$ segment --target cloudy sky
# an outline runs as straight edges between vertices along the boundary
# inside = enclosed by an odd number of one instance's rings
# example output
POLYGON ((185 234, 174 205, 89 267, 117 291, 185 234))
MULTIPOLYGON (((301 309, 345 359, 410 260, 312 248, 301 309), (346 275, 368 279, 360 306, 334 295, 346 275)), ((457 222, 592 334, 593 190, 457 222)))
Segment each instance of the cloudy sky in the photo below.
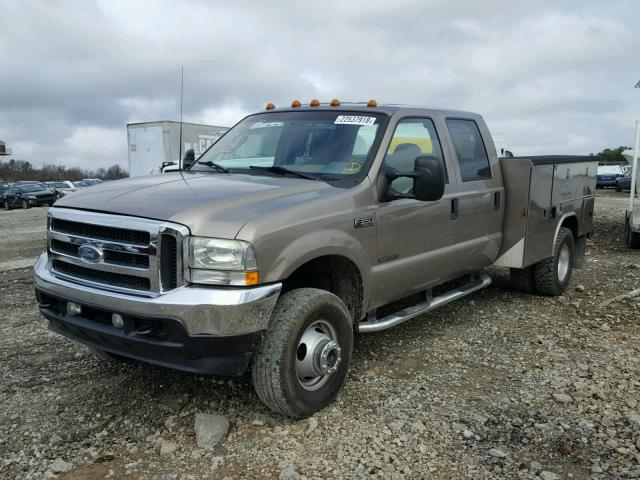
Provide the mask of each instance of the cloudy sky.
POLYGON ((245 114, 262 108, 269 101, 282 106, 297 98, 306 101, 312 98, 360 101, 375 97, 379 102, 405 103, 466 109, 483 114, 494 134, 503 137, 515 154, 586 153, 633 142, 633 121, 640 116, 640 90, 632 88, 640 78, 640 5, 635 1, 480 1, 392 0, 237 2, 190 1, 54 1, 0 0, 0 136, 14 152, 14 157, 41 164, 54 163, 94 168, 118 163, 127 166, 126 126, 127 122, 179 119, 180 65, 185 65, 184 121, 231 126, 245 114))

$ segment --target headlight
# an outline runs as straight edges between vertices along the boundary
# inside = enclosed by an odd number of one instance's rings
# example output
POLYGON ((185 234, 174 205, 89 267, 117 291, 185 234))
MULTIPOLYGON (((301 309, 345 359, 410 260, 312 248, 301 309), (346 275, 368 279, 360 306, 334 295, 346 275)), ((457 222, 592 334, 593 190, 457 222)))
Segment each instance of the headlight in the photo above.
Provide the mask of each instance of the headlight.
POLYGON ((187 241, 188 269, 187 275, 191 282, 224 285, 254 285, 259 283, 259 278, 255 253, 250 244, 246 242, 235 240, 216 239, 201 237, 189 237, 187 241))

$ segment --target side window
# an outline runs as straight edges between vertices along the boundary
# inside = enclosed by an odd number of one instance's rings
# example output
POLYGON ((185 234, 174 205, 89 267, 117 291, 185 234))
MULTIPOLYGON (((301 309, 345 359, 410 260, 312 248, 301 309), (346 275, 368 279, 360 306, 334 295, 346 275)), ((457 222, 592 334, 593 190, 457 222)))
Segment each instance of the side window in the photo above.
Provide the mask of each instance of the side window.
MULTIPOLYGON (((415 159, 420 156, 433 156, 443 162, 443 154, 436 130, 432 120, 425 118, 408 118, 400 121, 396 127, 384 161, 385 165, 400 172, 413 172, 415 168, 415 159)), ((410 194, 413 188, 413 179, 402 177, 392 181, 391 188, 399 193, 410 194)), ((445 178, 448 183, 445 164, 445 178)))
POLYGON ((492 175, 486 149, 479 130, 476 124, 473 120, 456 119, 447 119, 446 123, 452 138, 461 174, 461 178, 462 182, 466 182, 485 179, 491 179, 492 175))

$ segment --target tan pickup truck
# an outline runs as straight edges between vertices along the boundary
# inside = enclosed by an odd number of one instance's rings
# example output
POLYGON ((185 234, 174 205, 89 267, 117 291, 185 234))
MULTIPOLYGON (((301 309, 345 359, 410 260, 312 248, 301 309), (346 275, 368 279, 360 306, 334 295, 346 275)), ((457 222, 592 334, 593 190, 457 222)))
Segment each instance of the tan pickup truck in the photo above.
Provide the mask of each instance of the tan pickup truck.
POLYGON ((329 104, 294 102, 290 108, 268 108, 242 120, 183 171, 105 183, 61 199, 48 213, 48 249, 35 264, 35 282, 40 311, 49 321, 50 329, 94 348, 99 355, 114 360, 132 359, 203 374, 240 375, 250 371, 259 398, 273 410, 292 417, 306 417, 334 400, 345 380, 351 360, 354 334, 385 330, 491 284, 485 269, 492 264, 510 268, 515 288, 533 293, 558 296, 567 288, 573 267, 579 264, 592 223, 597 163, 588 158, 556 156, 498 159, 488 128, 480 115, 459 111, 369 103, 340 104, 336 99, 329 104))

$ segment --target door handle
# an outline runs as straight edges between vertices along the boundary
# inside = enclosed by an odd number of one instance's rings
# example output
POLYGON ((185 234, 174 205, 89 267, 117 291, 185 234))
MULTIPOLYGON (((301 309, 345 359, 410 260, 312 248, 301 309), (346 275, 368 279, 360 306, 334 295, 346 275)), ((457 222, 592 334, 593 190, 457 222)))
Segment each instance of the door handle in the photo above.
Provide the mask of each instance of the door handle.
POLYGON ((459 212, 459 203, 458 198, 453 198, 451 201, 451 209, 450 216, 451 220, 454 220, 458 218, 459 212))
POLYGON ((501 199, 501 193, 500 191, 496 191, 494 194, 494 210, 498 210, 500 209, 501 199))

